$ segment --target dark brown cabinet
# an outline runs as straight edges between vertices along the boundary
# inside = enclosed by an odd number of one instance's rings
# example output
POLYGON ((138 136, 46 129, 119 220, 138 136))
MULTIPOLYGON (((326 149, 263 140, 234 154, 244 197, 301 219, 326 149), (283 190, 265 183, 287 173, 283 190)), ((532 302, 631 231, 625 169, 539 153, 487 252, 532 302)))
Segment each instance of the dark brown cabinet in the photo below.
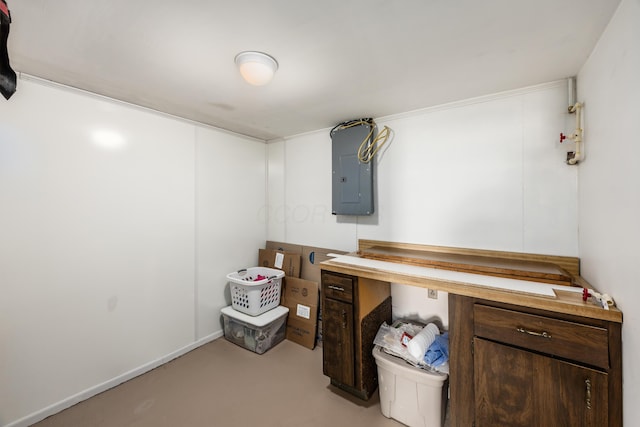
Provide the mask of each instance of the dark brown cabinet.
POLYGON ((450 295, 450 300, 451 425, 483 427, 492 426, 527 427, 565 426, 592 427, 621 427, 621 383, 620 324, 481 300, 473 298, 450 295))
POLYGON ((384 322, 391 323, 391 307, 390 284, 386 282, 323 271, 321 277, 323 336, 323 371, 331 380, 331 384, 365 400, 369 399, 377 387, 377 371, 372 352, 374 339, 380 325, 384 322))
POLYGON ((325 371, 336 385, 342 384, 363 396, 371 393, 369 367, 371 352, 370 345, 382 315, 369 320, 388 295, 389 284, 376 279, 448 292, 450 425, 454 427, 506 426, 547 427, 551 426, 622 427, 622 312, 614 306, 607 310, 582 300, 580 293, 554 288, 555 297, 544 296, 409 273, 405 268, 397 268, 392 264, 403 264, 552 284, 577 285, 585 289, 591 287, 580 275, 579 258, 365 240, 360 239, 357 257, 388 262, 385 268, 379 268, 361 263, 328 260, 323 262, 323 297, 343 301, 346 305, 327 303, 334 328, 342 327, 343 331, 330 331, 331 338, 325 341, 325 371), (348 305, 353 309, 353 330, 342 319, 349 310, 348 305), (342 286, 348 299, 341 299, 334 295, 342 286), (343 346, 352 337, 352 356, 343 346), (353 372, 341 364, 353 363, 353 372), (341 283, 351 286, 349 292, 341 283))
POLYGON ((342 384, 352 387, 354 386, 354 358, 353 317, 353 308, 351 304, 328 298, 324 300, 323 309, 323 373, 342 384), (327 347, 326 343, 330 343, 327 347))
POLYGON ((547 426, 589 426, 598 427, 607 425, 607 397, 608 393, 607 374, 603 372, 479 338, 474 338, 474 351, 475 427, 509 426, 514 427, 547 426))

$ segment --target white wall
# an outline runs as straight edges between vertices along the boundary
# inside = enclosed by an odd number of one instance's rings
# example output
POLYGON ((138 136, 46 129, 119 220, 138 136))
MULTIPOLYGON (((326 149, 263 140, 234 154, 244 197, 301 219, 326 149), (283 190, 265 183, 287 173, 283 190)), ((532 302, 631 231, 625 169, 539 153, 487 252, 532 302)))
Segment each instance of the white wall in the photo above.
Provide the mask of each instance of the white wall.
POLYGON ((26 425, 132 376, 221 333, 218 308, 229 303, 225 293, 226 273, 256 262, 258 249, 266 240, 266 224, 258 214, 265 200, 265 144, 130 106, 21 77, 16 94, 8 102, 0 102, 0 425, 26 425))
MULTIPOLYGON (((269 166, 284 171, 284 186, 270 188, 268 197, 271 209, 277 211, 283 204, 291 215, 269 217, 268 239, 353 251, 361 238, 437 245, 577 256, 577 169, 564 164, 566 152, 573 148, 558 144, 558 133, 567 131, 567 82, 561 81, 377 120, 380 130, 385 124, 393 130, 393 138, 377 159, 376 214, 370 217, 331 216, 331 142, 328 129, 269 144, 269 166)), ((434 313, 446 323, 446 295, 441 294, 437 301, 427 299, 425 290, 394 284, 394 316, 429 317, 434 313)))
MULTIPOLYGON (((557 134, 572 130, 566 112, 566 84, 558 82, 377 120, 380 127, 388 124, 395 136, 377 162, 376 214, 370 217, 336 217, 331 215, 331 161, 329 128, 265 145, 255 141, 92 96, 23 79, 11 101, 0 103, 0 414, 0 425, 22 425, 112 381, 220 333, 218 309, 228 303, 223 275, 255 261, 255 250, 265 239, 354 251, 360 238, 577 256, 583 260, 583 275, 597 287, 612 294, 626 315, 623 328, 625 420, 630 425, 640 414, 632 404, 639 399, 638 368, 632 363, 640 348, 640 340, 631 333, 640 323, 630 304, 640 293, 631 267, 638 262, 639 215, 638 168, 633 167, 639 149, 633 137, 639 111, 633 95, 638 94, 640 6, 637 1, 625 0, 579 76, 579 99, 585 102, 585 161, 576 168, 563 164, 566 147, 557 144, 557 134), (96 129, 116 131, 124 140, 123 148, 103 149, 90 139, 96 129), (579 251, 577 226, 573 219, 579 214, 579 251)), ((446 295, 427 301, 425 290, 393 285, 394 315, 429 318, 434 314, 446 322, 446 295)))
POLYGON ((595 287, 612 295, 623 312, 624 318, 622 331, 623 351, 624 425, 636 425, 640 416, 640 369, 637 362, 640 351, 640 315, 634 304, 640 300, 640 282, 638 277, 640 230, 640 168, 637 163, 640 158, 640 146, 638 142, 640 85, 637 80, 640 73, 640 2, 631 0, 623 0, 588 60, 578 75, 578 99, 584 103, 585 159, 579 166, 580 255, 582 262, 582 275, 595 287))
POLYGON ((257 265, 258 249, 264 247, 266 236, 266 219, 262 210, 266 200, 266 145, 241 136, 231 135, 210 128, 196 127, 196 189, 197 293, 197 306, 196 338, 201 339, 220 330, 220 309, 232 303, 226 275, 238 269, 257 265))
POLYGON ((350 250, 353 246, 356 236, 355 218, 336 217, 331 214, 331 161, 330 142, 327 131, 319 131, 268 144, 269 189, 268 194, 268 234, 271 241, 282 241, 311 246, 350 250))

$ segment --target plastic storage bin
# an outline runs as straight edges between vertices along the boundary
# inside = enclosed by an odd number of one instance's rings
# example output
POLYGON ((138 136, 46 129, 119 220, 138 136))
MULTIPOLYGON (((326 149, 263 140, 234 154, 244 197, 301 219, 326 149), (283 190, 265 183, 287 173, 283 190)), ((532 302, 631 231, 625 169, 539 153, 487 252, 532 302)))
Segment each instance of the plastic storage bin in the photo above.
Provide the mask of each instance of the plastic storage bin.
POLYGON ((227 278, 230 282, 230 290, 233 309, 254 316, 259 315, 280 305, 281 283, 285 273, 281 270, 262 267, 252 267, 227 274, 227 278))
POLYGON ((227 340, 233 343, 259 354, 262 354, 280 342, 284 340, 286 331, 286 320, 289 310, 287 307, 279 306, 259 316, 250 316, 238 311, 234 310, 231 305, 221 310, 223 316, 224 330, 224 335, 227 340))
POLYGON ((441 427, 444 422, 448 392, 448 374, 427 371, 410 365, 402 359, 386 353, 380 346, 375 346, 373 352, 378 371, 378 380, 381 410, 382 414, 386 417, 395 419, 411 427, 441 427))

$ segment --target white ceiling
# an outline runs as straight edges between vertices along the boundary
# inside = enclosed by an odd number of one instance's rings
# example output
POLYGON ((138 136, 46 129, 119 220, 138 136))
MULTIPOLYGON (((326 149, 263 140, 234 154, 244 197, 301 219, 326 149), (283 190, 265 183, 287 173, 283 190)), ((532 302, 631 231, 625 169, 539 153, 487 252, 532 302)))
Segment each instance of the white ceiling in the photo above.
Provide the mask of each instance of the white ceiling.
POLYGON ((346 120, 364 117, 381 117, 496 92, 547 82, 575 75, 595 45, 620 0, 210 0, 55 0, 7 0, 12 16, 9 50, 12 67, 18 71, 261 139, 269 140, 329 127, 346 120), (269 86, 251 87, 240 78, 234 63, 234 56, 242 50, 260 50, 277 58, 280 68, 269 86))

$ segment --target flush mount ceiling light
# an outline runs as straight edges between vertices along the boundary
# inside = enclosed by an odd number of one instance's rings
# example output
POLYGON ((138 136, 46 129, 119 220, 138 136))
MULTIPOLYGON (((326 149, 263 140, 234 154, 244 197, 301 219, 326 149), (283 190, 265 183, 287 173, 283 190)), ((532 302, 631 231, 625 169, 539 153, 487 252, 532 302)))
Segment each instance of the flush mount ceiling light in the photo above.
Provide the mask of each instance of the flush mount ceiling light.
POLYGON ((235 62, 239 69, 241 75, 247 82, 253 85, 259 86, 267 84, 272 78, 275 72, 278 68, 278 62, 272 57, 264 53, 255 51, 245 51, 236 55, 235 62))

